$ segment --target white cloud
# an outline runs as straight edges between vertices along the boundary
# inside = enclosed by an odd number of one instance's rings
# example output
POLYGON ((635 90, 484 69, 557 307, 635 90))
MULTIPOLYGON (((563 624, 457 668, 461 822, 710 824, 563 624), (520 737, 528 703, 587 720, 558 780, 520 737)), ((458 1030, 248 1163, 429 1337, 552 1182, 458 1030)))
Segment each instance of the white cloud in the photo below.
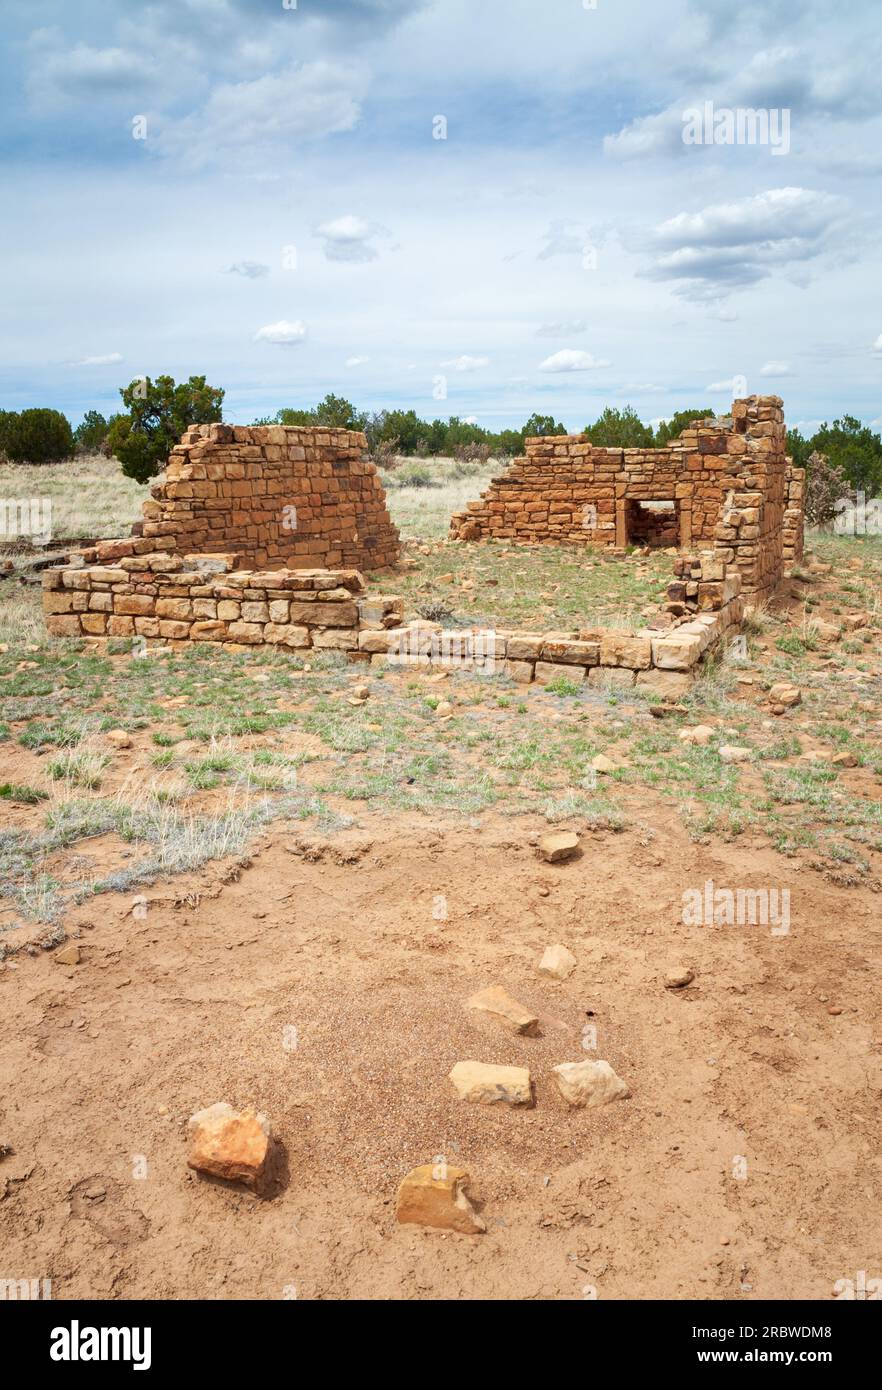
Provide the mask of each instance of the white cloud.
POLYGON ((364 262, 377 259, 379 252, 371 242, 383 232, 382 228, 355 215, 349 214, 321 224, 315 229, 315 235, 322 240, 325 258, 333 261, 364 262))
POLYGON ((731 397, 734 393, 734 379, 729 379, 713 383, 704 388, 709 394, 726 394, 731 397))
POLYGON ((874 355, 882 355, 882 334, 880 334, 873 346, 873 351, 874 355))
POLYGON ((346 360, 345 365, 348 368, 354 368, 360 366, 369 362, 369 357, 365 356, 351 356, 346 360))
POLYGON ((109 353, 111 354, 89 356, 69 364, 70 366, 77 367, 100 366, 111 365, 123 362, 123 355, 119 353, 109 353))
POLYGON ((709 299, 759 282, 778 269, 791 274, 797 266, 820 256, 834 244, 841 260, 843 249, 842 232, 845 204, 836 196, 796 187, 784 187, 726 203, 711 205, 696 213, 681 213, 660 224, 652 236, 656 261, 645 273, 650 279, 679 281, 677 292, 690 299, 709 299))
POLYGON ((248 164, 259 155, 269 156, 333 134, 353 130, 360 118, 360 101, 364 88, 364 77, 341 65, 324 61, 292 66, 247 82, 217 84, 203 107, 162 130, 155 145, 161 154, 179 159, 186 166, 229 165, 232 160, 248 164))
POLYGON ((486 357, 477 357, 464 354, 458 357, 441 363, 442 367, 462 373, 470 373, 486 367, 490 364, 490 359, 486 357))
POLYGON ((281 320, 275 323, 263 326, 254 335, 254 342, 264 341, 278 345, 287 346, 299 344, 304 340, 307 334, 306 325, 301 321, 290 322, 285 320, 281 320))
POLYGON ((595 359, 591 353, 569 349, 565 349, 545 359, 539 366, 539 371, 547 373, 562 373, 588 371, 610 366, 608 361, 601 359, 595 359))
POLYGON ((781 378, 788 377, 793 375, 790 363, 784 361, 772 360, 764 364, 760 371, 761 377, 774 378, 781 378))

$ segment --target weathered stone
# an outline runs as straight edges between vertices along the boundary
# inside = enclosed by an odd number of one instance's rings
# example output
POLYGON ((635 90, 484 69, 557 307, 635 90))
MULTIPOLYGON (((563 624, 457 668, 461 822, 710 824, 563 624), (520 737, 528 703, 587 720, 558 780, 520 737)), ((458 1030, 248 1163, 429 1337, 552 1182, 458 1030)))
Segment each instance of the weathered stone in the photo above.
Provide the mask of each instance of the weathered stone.
POLYGON ((556 980, 562 981, 568 978, 575 968, 577 963, 576 958, 565 946, 558 944, 547 947, 538 965, 539 973, 556 980))
POLYGON ((580 841, 578 836, 575 832, 561 831, 542 836, 538 847, 540 855, 546 862, 553 863, 563 862, 573 857, 578 853, 580 841))
POLYGON ((565 1063, 554 1067, 553 1071, 560 1093, 570 1106, 580 1108, 595 1108, 630 1096, 630 1090, 606 1061, 585 1060, 577 1063, 565 1063))
POLYGON ((130 749, 132 746, 132 740, 130 735, 126 731, 119 729, 114 729, 109 731, 105 735, 105 741, 114 748, 120 750, 130 749))
POLYGON ((503 987, 497 985, 485 988, 474 995, 467 1001, 467 1008, 491 1015, 505 1025, 508 1030, 517 1034, 533 1036, 538 1032, 538 1018, 510 995, 503 987))
POLYGON ((450 1166, 443 1160, 437 1160, 434 1164, 421 1165, 410 1172, 401 1183, 398 1193, 396 1214, 399 1224, 411 1224, 469 1235, 486 1232, 486 1225, 474 1210, 464 1192, 470 1177, 465 1169, 450 1166))
POLYGON ((749 761, 752 756, 752 750, 748 748, 732 745, 725 745, 719 748, 719 755, 722 762, 729 764, 741 763, 749 761))
POLYGON ((190 1116, 189 1127, 193 1136, 188 1166, 209 1176, 243 1184, 257 1192, 261 1191, 267 1178, 272 1141, 269 1123, 265 1116, 250 1111, 239 1114, 228 1103, 221 1102, 190 1116))
POLYGON ((530 1074, 526 1068, 484 1064, 474 1061, 456 1063, 449 1075, 460 1099, 473 1103, 487 1104, 502 1103, 513 1105, 528 1105, 532 1103, 532 1090, 530 1074))

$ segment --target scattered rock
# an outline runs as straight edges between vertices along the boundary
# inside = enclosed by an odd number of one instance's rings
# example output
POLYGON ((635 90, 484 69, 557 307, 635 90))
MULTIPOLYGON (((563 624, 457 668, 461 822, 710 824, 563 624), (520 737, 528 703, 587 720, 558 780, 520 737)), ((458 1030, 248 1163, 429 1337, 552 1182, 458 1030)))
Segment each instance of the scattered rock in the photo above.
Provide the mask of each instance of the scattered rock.
POLYGON ((665 988, 673 990, 683 989, 693 982, 695 978, 694 972, 686 967, 675 965, 669 967, 666 971, 664 979, 665 988))
POLYGON ((847 752, 840 752, 832 757, 832 765, 836 767, 850 769, 858 766, 858 759, 854 754, 847 752))
POLYGON ((772 686, 769 692, 769 698, 774 705, 786 708, 792 708, 800 704, 802 700, 802 693, 799 687, 787 682, 780 682, 772 686))
POLYGON ((554 1067, 553 1070, 558 1087, 565 1100, 572 1106, 594 1108, 631 1095, 629 1089, 606 1061, 586 1061, 576 1063, 565 1063, 554 1067))
POLYGON ((105 741, 111 746, 119 750, 128 749, 132 748, 132 740, 130 736, 126 731, 119 729, 115 729, 107 732, 105 736, 105 741))
POLYGON ((240 1114, 224 1101, 191 1115, 188 1126, 193 1134, 193 1143, 188 1162, 190 1168, 213 1177, 241 1183, 258 1193, 263 1187, 267 1178, 272 1139, 269 1123, 266 1116, 249 1111, 240 1114))
POLYGON ((535 1036, 538 1031, 538 1018, 511 996, 507 992, 503 987, 495 985, 478 992, 467 1001, 467 1007, 490 1015, 506 1025, 509 1030, 517 1034, 535 1036))
POLYGON ((357 685, 351 690, 348 702, 353 705, 361 705, 367 702, 370 696, 370 688, 366 685, 357 685))
POLYGON ((732 745, 724 745, 719 750, 719 755, 722 762, 730 764, 748 762, 752 755, 751 749, 732 745))
POLYGON ((575 956, 563 945, 558 944, 547 947, 538 965, 539 973, 547 977, 562 981, 568 978, 575 968, 577 962, 575 956))
POLYGON ((563 862, 571 858, 578 852, 580 841, 577 833, 566 831, 552 833, 544 836, 540 839, 538 847, 540 855, 546 862, 553 863, 563 862))
POLYGON ((471 1060, 455 1064, 448 1077, 453 1082, 460 1099, 474 1103, 489 1104, 501 1102, 512 1105, 529 1105, 532 1101, 532 1090, 529 1070, 524 1068, 481 1063, 471 1060))
POLYGON ((448 701, 442 699, 435 708, 435 716, 439 719, 446 719, 452 717, 454 712, 452 704, 448 701))
POLYGON ((75 966, 79 964, 81 959, 79 946, 76 943, 72 942, 63 946, 53 953, 53 959, 56 964, 70 966, 75 966))
POLYGON ((469 1179, 468 1172, 439 1160, 434 1164, 421 1165, 410 1172, 399 1187, 397 1202, 397 1221, 402 1224, 413 1224, 465 1234, 478 1234, 486 1231, 486 1225, 473 1209, 464 1191, 469 1179))
POLYGON ((596 772, 601 775, 609 775, 617 771, 621 770, 621 765, 616 763, 603 754, 598 754, 592 760, 591 765, 596 772))
POLYGON ((706 746, 714 735, 716 731, 713 727, 702 725, 681 729, 678 736, 681 741, 688 743, 696 744, 700 746, 706 746))

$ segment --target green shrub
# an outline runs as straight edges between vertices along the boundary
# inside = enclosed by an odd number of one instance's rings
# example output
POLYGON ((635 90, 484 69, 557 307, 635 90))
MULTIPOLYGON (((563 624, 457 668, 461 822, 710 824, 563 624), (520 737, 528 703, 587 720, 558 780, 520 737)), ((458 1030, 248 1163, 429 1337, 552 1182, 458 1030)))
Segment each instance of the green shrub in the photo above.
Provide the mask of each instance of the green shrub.
POLYGON ((120 460, 125 475, 143 484, 162 470, 168 455, 190 425, 220 422, 224 390, 207 386, 205 377, 191 376, 186 383, 176 384, 172 377, 163 374, 153 381, 149 378, 137 379, 119 391, 129 414, 117 416, 111 424, 108 436, 109 452, 120 460))
POLYGON ((18 413, 5 411, 0 418, 0 448, 12 463, 44 463, 69 458, 74 452, 74 436, 69 422, 61 412, 47 408, 31 408, 18 413))

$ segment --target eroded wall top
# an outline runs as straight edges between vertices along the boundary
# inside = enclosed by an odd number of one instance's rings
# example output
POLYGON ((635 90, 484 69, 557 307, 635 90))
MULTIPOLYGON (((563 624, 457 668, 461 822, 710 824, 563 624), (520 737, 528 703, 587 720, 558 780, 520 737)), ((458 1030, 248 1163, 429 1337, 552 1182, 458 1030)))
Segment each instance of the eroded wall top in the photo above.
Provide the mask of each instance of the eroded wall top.
POLYGON ((392 524, 375 466, 367 459, 365 435, 350 430, 272 426, 245 427, 216 424, 191 427, 170 455, 164 478, 153 487, 151 500, 144 504, 143 536, 150 538, 171 538, 178 553, 236 552, 243 566, 258 568, 352 567, 373 571, 394 564, 399 554, 399 536, 392 524))

